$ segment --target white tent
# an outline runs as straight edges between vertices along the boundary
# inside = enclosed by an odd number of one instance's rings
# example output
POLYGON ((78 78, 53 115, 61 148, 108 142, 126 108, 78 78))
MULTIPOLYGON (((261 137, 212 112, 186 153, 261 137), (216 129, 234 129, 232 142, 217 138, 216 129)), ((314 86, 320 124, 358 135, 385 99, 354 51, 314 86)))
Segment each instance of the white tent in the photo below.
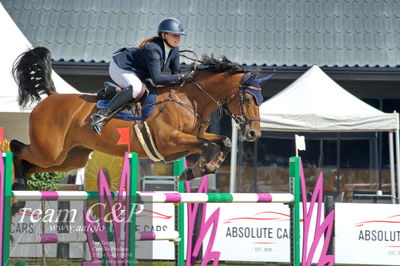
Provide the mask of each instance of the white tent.
POLYGON ((394 131, 399 128, 399 123, 398 114, 388 114, 376 109, 355 97, 341 87, 331 79, 317 66, 314 66, 305 73, 285 89, 260 106, 261 127, 263 131, 328 132, 363 132, 394 131))
MULTIPOLYGON (((17 103, 18 92, 17 85, 12 76, 11 71, 13 63, 20 54, 33 46, 30 43, 22 33, 7 12, 0 2, 0 34, 4 38, 0 43, 0 79, 1 83, 0 96, 0 126, 5 128, 5 135, 7 139, 14 138, 27 142, 28 138, 28 122, 29 114, 32 108, 25 110, 21 110, 17 103)), ((57 92, 62 93, 80 93, 66 82, 53 71, 52 76, 57 92)))
MULTIPOLYGON (((395 198, 395 185, 393 143, 393 133, 396 133, 396 147, 398 190, 400 193, 399 136, 399 115, 396 113, 388 114, 376 109, 357 98, 345 90, 330 78, 317 66, 314 66, 306 72, 284 90, 265 102, 260 106, 261 128, 263 131, 300 132, 389 132, 390 156, 392 194, 395 198)), ((234 190, 236 172, 235 171, 236 167, 231 164, 231 190, 234 190)), ((237 143, 237 132, 233 129, 232 134, 233 143, 237 143)), ((232 156, 236 157, 236 150, 232 149, 232 156)), ((235 163, 236 159, 232 158, 231 162, 235 163)))

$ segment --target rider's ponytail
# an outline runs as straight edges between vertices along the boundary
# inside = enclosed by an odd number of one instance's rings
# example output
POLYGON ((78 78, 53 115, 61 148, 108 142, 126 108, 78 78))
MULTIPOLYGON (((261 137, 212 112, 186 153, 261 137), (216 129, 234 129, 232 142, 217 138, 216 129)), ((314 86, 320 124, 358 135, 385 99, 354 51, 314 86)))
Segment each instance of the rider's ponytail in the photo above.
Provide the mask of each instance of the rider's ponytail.
POLYGON ((145 46, 149 43, 161 37, 159 36, 154 36, 149 38, 148 38, 141 41, 137 47, 139 49, 144 49, 145 46))

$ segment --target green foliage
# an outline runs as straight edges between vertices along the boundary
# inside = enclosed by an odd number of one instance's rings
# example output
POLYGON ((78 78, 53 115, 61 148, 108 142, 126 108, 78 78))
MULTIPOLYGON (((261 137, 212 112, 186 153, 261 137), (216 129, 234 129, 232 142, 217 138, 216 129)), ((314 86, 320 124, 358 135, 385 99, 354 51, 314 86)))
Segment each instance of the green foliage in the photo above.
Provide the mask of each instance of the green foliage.
POLYGON ((66 174, 67 173, 61 172, 54 172, 50 173, 37 173, 30 175, 27 182, 27 186, 28 190, 47 191, 53 191, 57 190, 57 186, 56 185, 60 183, 64 178, 66 174))

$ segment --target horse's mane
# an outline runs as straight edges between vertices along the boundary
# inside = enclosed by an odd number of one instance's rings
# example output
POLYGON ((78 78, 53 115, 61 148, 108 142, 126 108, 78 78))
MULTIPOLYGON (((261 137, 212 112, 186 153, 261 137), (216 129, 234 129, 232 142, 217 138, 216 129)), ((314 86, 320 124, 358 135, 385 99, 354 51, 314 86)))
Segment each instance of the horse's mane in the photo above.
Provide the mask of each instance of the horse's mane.
POLYGON ((223 55, 221 60, 216 59, 212 56, 203 55, 201 60, 203 65, 199 70, 201 70, 213 72, 217 73, 226 72, 230 75, 232 75, 236 73, 242 73, 246 71, 237 63, 235 63, 231 61, 224 56, 223 55))

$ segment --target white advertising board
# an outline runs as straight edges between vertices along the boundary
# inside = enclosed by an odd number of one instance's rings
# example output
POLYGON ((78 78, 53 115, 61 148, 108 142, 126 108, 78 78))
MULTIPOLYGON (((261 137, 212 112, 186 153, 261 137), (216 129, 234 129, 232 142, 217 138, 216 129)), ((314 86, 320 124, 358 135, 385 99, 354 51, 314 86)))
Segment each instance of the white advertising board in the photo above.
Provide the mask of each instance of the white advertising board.
POLYGON ((385 265, 400 265, 400 205, 388 204, 372 204, 338 203, 335 206, 335 263, 352 264, 385 265))
MULTIPOLYGON (((168 232, 175 231, 174 224, 174 205, 171 203, 153 203, 150 209, 145 206, 145 209, 137 215, 137 231, 158 232, 168 232), (152 218, 152 221, 149 219, 152 218)), ((174 242, 166 240, 159 241, 136 241, 136 259, 154 259, 159 260, 163 259, 170 260, 174 260, 174 256, 175 252, 174 242)))
MULTIPOLYGON (((290 262, 290 217, 288 205, 276 203, 260 204, 220 203, 208 203, 206 218, 218 208, 220 212, 215 242, 212 250, 221 253, 220 261, 277 262, 290 262)), ((174 204, 152 204, 151 209, 146 208, 137 215, 137 231, 168 232, 174 230, 174 204)), ((167 241, 137 241, 136 246, 136 254, 139 259, 174 260, 174 243, 167 241)), ((41 232, 40 222, 30 223, 31 215, 25 215, 22 223, 20 215, 15 215, 12 228, 14 242, 38 240, 41 232)), ((23 244, 16 246, 12 245, 12 257, 18 257, 22 256, 40 257, 41 245, 23 244)), ((70 258, 83 258, 90 259, 87 244, 70 244, 70 258)), ((60 239, 72 241, 87 239, 85 233, 81 230, 75 230, 71 228, 70 233, 59 234, 60 239)), ((70 210, 77 210, 76 220, 70 227, 83 226, 82 216, 83 202, 71 202, 70 210)), ((56 257, 57 244, 46 244, 47 256, 56 257)), ((57 233, 52 227, 58 224, 47 221, 45 232, 50 233, 57 233)), ((313 262, 317 262, 324 239, 320 239, 313 262)), ((40 209, 40 202, 27 202, 28 206, 32 209, 40 209)), ((311 245, 313 236, 312 231, 309 236, 308 249, 311 245)), ((315 214, 313 216, 310 228, 315 228, 315 214)), ((46 207, 57 209, 56 201, 46 207)), ((99 258, 102 250, 100 246, 96 245, 99 258)), ((187 223, 185 214, 185 228, 187 228, 187 223)), ((203 244, 208 243, 207 236, 203 244)), ((304 225, 301 221, 300 228, 304 225)))
MULTIPOLYGON (((45 225, 44 233, 56 234, 61 241, 86 241, 86 234, 84 230, 83 213, 84 202, 71 201, 69 210, 61 210, 64 212, 68 212, 75 217, 68 219, 68 225, 60 225, 57 221, 59 218, 59 211, 57 207, 58 202, 54 201, 45 201, 45 210, 41 213, 41 202, 35 201, 27 201, 25 206, 26 210, 15 215, 12 220, 11 231, 11 239, 12 239, 10 251, 11 257, 41 257, 42 246, 40 243, 41 225, 45 225), (59 233, 60 228, 67 229, 65 233, 59 233), (40 244, 22 244, 28 242, 37 242, 40 244), (41 222, 42 217, 45 222, 41 222)), ((165 232, 174 231, 174 208, 173 204, 163 204, 153 204, 150 209, 145 209, 137 215, 137 231, 144 231, 165 232)), ((166 240, 162 241, 136 241, 136 254, 138 259, 159 259, 174 260, 174 243, 166 240)), ((91 259, 87 243, 71 243, 69 250, 69 257, 91 259)), ((47 257, 57 257, 57 244, 44 244, 47 257)), ((102 248, 98 242, 95 242, 98 257, 102 257, 102 248)), ((115 250, 113 242, 110 244, 115 256, 115 250)), ((121 230, 122 237, 124 235, 124 226, 121 230)))
MULTIPOLYGON (((258 204, 223 203, 219 204, 211 203, 207 205, 207 218, 218 208, 220 208, 219 222, 213 250, 221 252, 220 261, 226 261, 272 262, 290 262, 290 211, 288 205, 278 203, 258 204)), ((322 238, 319 242, 313 261, 317 263, 324 239, 322 238)), ((310 248, 314 234, 310 231, 308 246, 310 248)), ((315 228, 315 214, 313 216, 310 228, 315 228)), ((303 223, 300 223, 301 235, 303 223)), ((303 217, 301 211, 299 216, 303 217)))
MULTIPOLYGON (((24 209, 12 217, 10 255, 12 257, 42 257, 42 245, 40 242, 40 233, 53 234, 57 234, 59 241, 76 241, 80 243, 74 244, 75 248, 69 248, 69 258, 80 258, 84 257, 87 250, 84 243, 80 242, 86 241, 86 235, 84 230, 82 210, 84 202, 71 201, 68 209, 58 209, 58 202, 54 201, 46 201, 42 209, 42 202, 37 201, 27 201, 24 209), (69 215, 67 218, 62 215, 69 215), (67 221, 67 223, 62 223, 62 221, 67 221), (44 225, 44 230, 41 229, 44 225), (34 242, 39 244, 33 244, 34 242)), ((45 257, 57 257, 57 244, 53 243, 44 245, 45 257)))

